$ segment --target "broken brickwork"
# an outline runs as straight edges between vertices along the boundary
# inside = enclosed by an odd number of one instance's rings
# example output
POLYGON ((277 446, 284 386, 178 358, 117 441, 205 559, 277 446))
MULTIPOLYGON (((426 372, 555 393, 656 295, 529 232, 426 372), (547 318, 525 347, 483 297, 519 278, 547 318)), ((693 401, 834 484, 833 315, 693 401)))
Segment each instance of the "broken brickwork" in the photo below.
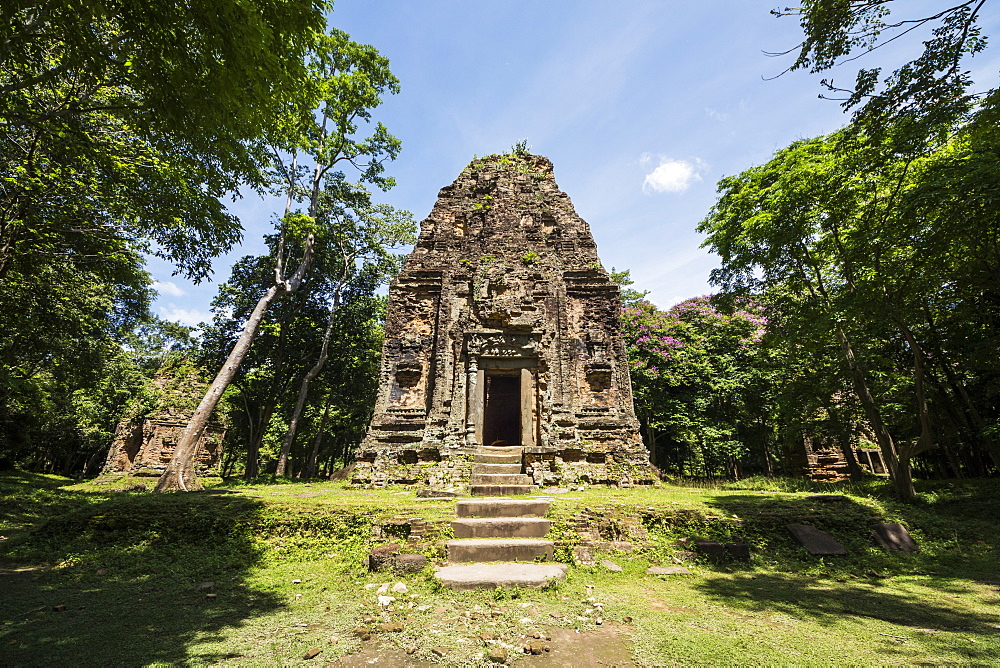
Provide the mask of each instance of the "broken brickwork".
MULTIPOLYGON (((207 385, 182 364, 179 369, 169 369, 157 375, 151 382, 150 392, 158 398, 152 411, 145 415, 125 417, 117 426, 102 475, 160 476, 169 464, 181 435, 190 419, 198 400, 203 396, 207 385)), ((200 476, 216 471, 222 451, 222 446, 227 429, 225 423, 213 416, 200 439, 195 459, 195 467, 200 476)))
POLYGON ((619 322, 620 294, 600 262, 588 224, 577 215, 568 196, 556 186, 550 162, 542 156, 509 154, 473 160, 452 185, 443 188, 400 275, 391 285, 381 372, 381 389, 369 430, 358 450, 354 481, 366 484, 406 483, 444 487, 468 484, 471 455, 479 444, 523 445, 525 470, 539 484, 597 483, 626 485, 652 482, 653 474, 636 419, 619 322))

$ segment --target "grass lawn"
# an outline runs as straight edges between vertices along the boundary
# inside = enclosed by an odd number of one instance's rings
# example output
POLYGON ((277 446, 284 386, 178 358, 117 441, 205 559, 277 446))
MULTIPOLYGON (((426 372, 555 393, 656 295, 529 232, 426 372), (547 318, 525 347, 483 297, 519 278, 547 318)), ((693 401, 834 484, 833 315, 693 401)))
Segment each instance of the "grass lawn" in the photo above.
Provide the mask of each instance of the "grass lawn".
POLYGON ((232 493, 207 492, 162 495, 119 491, 51 476, 5 474, 0 485, 0 665, 370 665, 488 665, 487 652, 507 651, 507 662, 522 665, 767 665, 1000 664, 1000 554, 996 526, 1000 505, 996 480, 920 483, 920 502, 908 507, 889 500, 885 484, 818 486, 798 481, 753 480, 721 486, 675 485, 633 490, 593 489, 550 495, 558 559, 568 560, 578 537, 572 526, 584 514, 606 529, 630 523, 646 530, 639 549, 597 555, 597 567, 573 566, 565 582, 547 589, 461 593, 439 588, 428 570, 405 578, 366 571, 362 561, 374 543, 406 539, 403 518, 422 517, 429 525, 423 540, 409 548, 440 562, 454 502, 418 499, 409 489, 355 490, 338 483, 228 486, 232 493), (751 564, 687 562, 691 575, 646 576, 650 565, 672 565, 685 537, 747 542, 754 551, 751 564), (847 557, 818 559, 797 546, 784 526, 808 523, 830 533, 850 551, 847 557), (922 547, 918 554, 888 553, 874 546, 868 529, 874 521, 902 522, 922 547), (824 502, 809 497, 818 491, 845 495, 843 500, 824 502), (537 656, 523 654, 532 639, 548 648, 537 656), (610 558, 624 570, 612 574, 599 563, 610 558), (379 595, 396 599, 380 606, 379 595))

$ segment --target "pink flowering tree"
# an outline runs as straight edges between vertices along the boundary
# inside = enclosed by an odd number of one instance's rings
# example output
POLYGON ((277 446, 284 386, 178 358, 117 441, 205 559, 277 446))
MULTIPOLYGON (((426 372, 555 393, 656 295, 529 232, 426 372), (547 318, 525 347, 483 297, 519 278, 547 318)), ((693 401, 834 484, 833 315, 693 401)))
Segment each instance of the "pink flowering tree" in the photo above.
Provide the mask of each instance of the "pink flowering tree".
MULTIPOLYGON (((639 300, 625 305, 622 312, 622 322, 637 412, 643 425, 644 436, 657 464, 663 469, 686 475, 739 476, 755 442, 767 442, 767 435, 758 433, 765 421, 760 419, 766 382, 760 363, 760 343, 767 322, 757 305, 745 299, 730 314, 719 310, 706 295, 686 300, 663 312, 649 301, 639 300)), ((753 455, 768 460, 757 465, 769 471, 770 456, 765 445, 763 452, 754 448, 753 455)))

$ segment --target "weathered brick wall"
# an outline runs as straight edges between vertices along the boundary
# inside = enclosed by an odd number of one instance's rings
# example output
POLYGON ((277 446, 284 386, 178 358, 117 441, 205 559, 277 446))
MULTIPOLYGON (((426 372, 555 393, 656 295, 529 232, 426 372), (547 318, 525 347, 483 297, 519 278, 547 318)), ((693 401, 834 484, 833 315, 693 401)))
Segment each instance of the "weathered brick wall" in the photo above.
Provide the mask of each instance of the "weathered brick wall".
POLYGON ((648 454, 639 434, 619 324, 620 294, 600 262, 588 224, 577 215, 568 196, 556 186, 550 162, 542 156, 510 154, 474 160, 451 185, 443 188, 429 217, 422 222, 419 240, 390 290, 378 401, 368 433, 358 450, 357 483, 384 484, 391 480, 428 484, 449 484, 467 473, 457 462, 467 460, 483 439, 483 384, 486 374, 520 375, 522 445, 548 463, 529 470, 539 482, 597 481, 614 484, 630 484, 652 479, 648 454), (572 462, 576 450, 601 453, 600 461, 572 462))

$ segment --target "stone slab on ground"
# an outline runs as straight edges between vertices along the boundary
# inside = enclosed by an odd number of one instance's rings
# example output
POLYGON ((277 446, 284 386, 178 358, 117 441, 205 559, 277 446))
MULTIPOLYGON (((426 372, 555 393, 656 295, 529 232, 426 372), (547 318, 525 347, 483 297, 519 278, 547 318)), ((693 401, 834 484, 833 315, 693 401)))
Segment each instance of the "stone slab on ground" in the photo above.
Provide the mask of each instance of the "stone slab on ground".
POLYGON ((478 517, 487 518, 543 516, 548 512, 550 505, 549 501, 538 500, 526 500, 495 498, 460 499, 456 504, 456 513, 458 517, 478 517))
POLYGON ((732 560, 742 562, 749 562, 751 558, 751 552, 749 547, 746 543, 733 542, 729 542, 724 544, 727 553, 732 560))
POLYGON ((880 523, 872 526, 872 533, 877 543, 882 547, 889 550, 902 551, 908 553, 912 553, 917 551, 918 547, 906 528, 902 524, 896 523, 880 523))
POLYGON ((602 560, 601 564, 607 571, 612 572, 618 573, 623 572, 623 568, 619 565, 612 561, 608 560, 602 560))
POLYGON ((685 567, 681 566, 675 566, 657 567, 653 566, 646 569, 645 573, 649 575, 690 575, 691 571, 685 567))
POLYGON ((545 586, 550 580, 563 580, 569 568, 564 564, 504 563, 475 563, 447 566, 440 569, 434 575, 446 587, 457 590, 490 589, 502 586, 517 586, 527 588, 537 588, 545 586))
POLYGON ((839 555, 847 555, 847 550, 830 535, 810 525, 787 525, 787 529, 793 536, 810 554, 818 556, 839 555))
POLYGON ((416 494, 418 498, 453 498, 459 495, 459 491, 448 490, 444 490, 429 488, 418 489, 416 494))
POLYGON ((842 495, 826 494, 814 494, 807 497, 810 501, 811 500, 829 503, 851 501, 848 497, 842 495))

